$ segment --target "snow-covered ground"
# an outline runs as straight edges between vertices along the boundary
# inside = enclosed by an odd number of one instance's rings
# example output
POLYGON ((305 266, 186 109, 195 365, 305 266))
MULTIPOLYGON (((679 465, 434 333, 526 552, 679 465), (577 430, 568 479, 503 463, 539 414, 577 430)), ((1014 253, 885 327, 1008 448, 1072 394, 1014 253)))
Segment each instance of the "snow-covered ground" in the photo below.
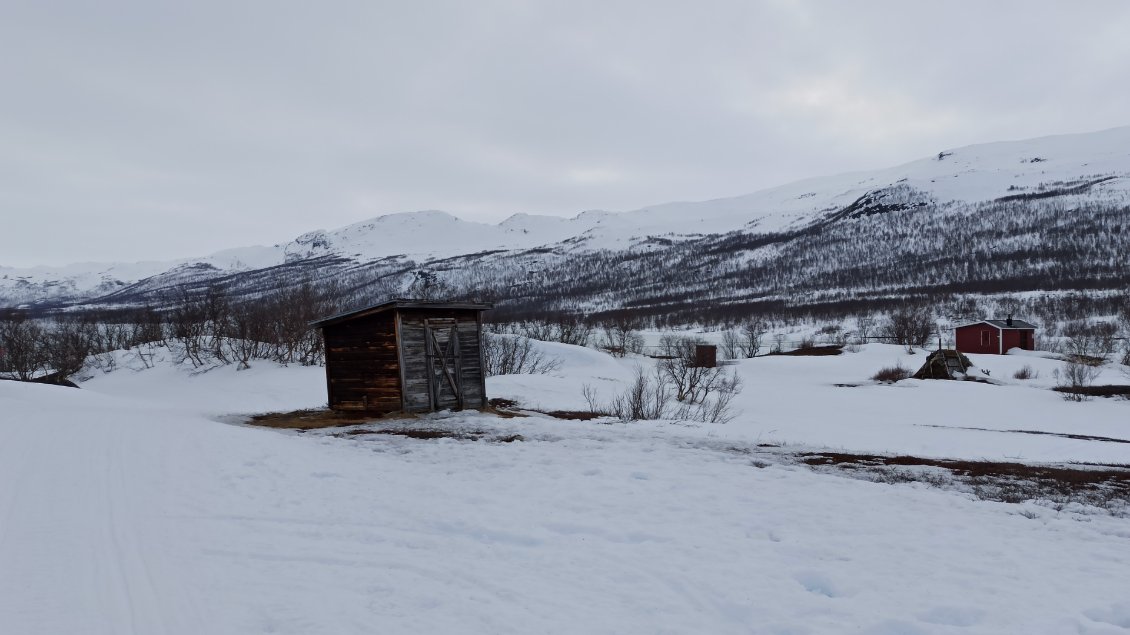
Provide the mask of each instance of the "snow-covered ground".
MULTIPOLYGON (((996 383, 905 380, 891 386, 869 381, 880 368, 900 365, 914 373, 926 361, 925 351, 910 356, 902 346, 871 343, 836 357, 763 356, 738 362, 735 367, 745 385, 734 405, 741 415, 726 425, 701 425, 694 430, 712 438, 814 446, 850 451, 903 453, 926 457, 1032 461, 1075 461, 1130 464, 1130 445, 1015 432, 1019 430, 1130 439, 1130 401, 1098 398, 1084 403, 1068 403, 1050 389, 1056 385, 1055 372, 1064 364, 1054 357, 1019 351, 1009 355, 969 355, 976 367, 970 374, 996 383), (1012 378, 1023 366, 1030 366, 1036 376, 1025 381, 1012 378)), ((541 343, 545 355, 563 360, 562 368, 552 374, 493 377, 488 380, 489 393, 541 411, 587 409, 582 392, 585 384, 593 386, 603 400, 609 400, 630 379, 636 366, 653 364, 647 357, 617 360, 596 351, 557 344, 541 343)), ((1130 383, 1118 365, 1106 365, 1095 381, 1095 385, 1130 383)))
MULTIPOLYGON (((975 358, 1005 386, 926 381, 884 386, 866 383, 873 371, 895 360, 914 368, 924 357, 873 344, 836 358, 755 358, 737 366, 746 381, 738 418, 726 425, 618 424, 447 413, 421 419, 415 425, 487 432, 478 441, 285 432, 233 424, 233 414, 320 406, 324 401, 322 369, 259 365, 241 372, 228 367, 195 374, 160 360, 145 371, 123 356, 116 371, 91 378, 80 390, 0 381, 0 633, 39 633, 1125 633, 1130 626, 1130 521, 1095 510, 1058 511, 1042 505, 993 503, 918 483, 889 485, 813 471, 781 458, 790 448, 775 448, 759 461, 745 451, 764 441, 945 456, 1130 462, 1130 445, 958 428, 1057 430, 1130 439, 1130 402, 1105 400, 1069 405, 1047 389, 1056 361, 1033 357, 975 358), (1011 371, 1028 362, 1041 374, 1037 380, 1013 380, 1011 371), (523 440, 500 444, 490 439, 513 433, 523 440)), ((528 407, 577 409, 584 382, 610 393, 631 375, 636 360, 615 360, 589 350, 547 345, 564 363, 554 375, 492 378, 491 395, 519 397, 528 407)))

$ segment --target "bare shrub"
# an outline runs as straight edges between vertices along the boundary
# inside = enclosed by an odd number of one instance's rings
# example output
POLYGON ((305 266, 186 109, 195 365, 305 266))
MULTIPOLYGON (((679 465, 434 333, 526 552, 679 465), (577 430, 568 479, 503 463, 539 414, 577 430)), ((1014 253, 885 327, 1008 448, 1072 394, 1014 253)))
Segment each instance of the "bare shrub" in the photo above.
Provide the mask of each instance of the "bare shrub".
POLYGON ((892 383, 909 378, 911 374, 909 370, 900 364, 895 365, 882 368, 872 376, 872 380, 885 383, 892 383))
POLYGON ((891 313, 884 328, 884 334, 897 344, 905 346, 909 349, 913 347, 921 347, 927 345, 935 329, 935 325, 930 311, 922 308, 908 308, 891 313))
POLYGON ((869 316, 858 317, 856 324, 857 328, 858 342, 861 344, 866 344, 868 339, 875 327, 875 321, 873 317, 869 316))
POLYGON ((262 305, 258 303, 244 302, 232 307, 227 330, 228 337, 224 341, 227 351, 226 357, 237 363, 237 370, 249 369, 251 360, 264 358, 269 355, 272 336, 271 321, 269 316, 262 305))
POLYGON ((742 325, 741 330, 741 340, 739 344, 739 349, 742 356, 746 358, 752 358, 756 356, 760 353, 763 338, 767 330, 765 323, 761 319, 755 318, 742 325))
POLYGON ((642 366, 637 366, 633 380, 626 390, 613 398, 607 409, 614 416, 624 421, 656 420, 665 418, 668 411, 671 395, 663 378, 657 368, 653 377, 649 375, 642 366))
POLYGON ((661 340, 661 348, 663 355, 658 364, 658 372, 674 391, 676 401, 694 404, 700 404, 715 390, 724 377, 723 367, 701 367, 697 365, 696 348, 701 342, 693 338, 674 335, 665 335, 661 340))
POLYGON ((637 366, 633 379, 628 388, 616 396, 607 404, 601 404, 595 389, 587 384, 581 389, 589 410, 593 414, 609 414, 625 421, 666 419, 667 418, 708 423, 727 423, 737 415, 731 404, 742 388, 742 381, 736 373, 727 373, 715 367, 708 380, 700 381, 691 390, 685 377, 679 378, 673 375, 670 367, 666 368, 660 362, 650 373, 641 366, 637 366), (679 395, 680 386, 683 392, 679 395))
POLYGON ((582 394, 586 402, 589 413, 596 415, 607 415, 600 402, 598 393, 595 387, 590 384, 586 383, 582 386, 582 394))
POLYGON ((1021 380, 1026 380, 1033 379, 1038 377, 1038 372, 1033 369, 1031 365, 1026 364, 1013 374, 1014 379, 1021 380))
POLYGON ((64 379, 82 371, 95 348, 97 329, 93 322, 77 316, 61 315, 49 322, 30 319, 25 312, 9 311, 0 316, 0 349, 3 355, 0 359, 0 371, 16 379, 27 381, 52 374, 64 379))
POLYGON ((636 320, 626 317, 617 317, 604 324, 602 329, 600 346, 615 356, 623 357, 629 354, 639 354, 643 349, 644 341, 638 332, 639 325, 636 320))
POLYGON ((720 348, 724 359, 734 360, 745 356, 742 350, 742 335, 734 329, 723 331, 720 348))
POLYGON ((62 378, 70 377, 82 371, 94 349, 94 345, 96 330, 93 322, 77 317, 61 316, 56 318, 50 329, 46 331, 43 344, 45 361, 48 368, 62 378))
POLYGON ((1065 353, 1083 360, 1094 358, 1104 361, 1111 358, 1117 349, 1118 326, 1114 323, 1104 322, 1075 321, 1067 324, 1063 327, 1062 332, 1067 339, 1063 344, 1065 353))
POLYGON ((702 400, 696 404, 685 402, 677 409, 676 418, 707 423, 727 423, 735 418, 737 414, 732 407, 732 401, 741 391, 743 385, 740 377, 735 373, 728 374, 722 373, 714 384, 709 395, 704 396, 702 400))
POLYGON ((2 356, 0 360, 0 370, 18 379, 26 381, 34 378, 46 369, 47 363, 44 345, 45 332, 42 326, 36 321, 29 319, 25 312, 12 310, 0 315, 0 349, 2 356))
POLYGON ((847 333, 840 324, 829 324, 824 326, 818 331, 818 335, 822 337, 828 344, 842 346, 847 344, 847 333))
POLYGON ((495 334, 484 330, 481 343, 488 376, 520 374, 548 374, 560 368, 561 360, 549 356, 534 346, 530 338, 517 335, 495 334))
POLYGON ((1092 398, 1085 390, 1093 384, 1100 371, 1098 367, 1071 359, 1063 364, 1062 368, 1056 369, 1053 374, 1056 380, 1057 386, 1065 401, 1080 402, 1087 401, 1092 398))
POLYGON ((548 320, 530 320, 511 325, 510 330, 516 334, 536 340, 582 346, 588 346, 592 335, 592 328, 575 316, 562 315, 554 319, 548 320))

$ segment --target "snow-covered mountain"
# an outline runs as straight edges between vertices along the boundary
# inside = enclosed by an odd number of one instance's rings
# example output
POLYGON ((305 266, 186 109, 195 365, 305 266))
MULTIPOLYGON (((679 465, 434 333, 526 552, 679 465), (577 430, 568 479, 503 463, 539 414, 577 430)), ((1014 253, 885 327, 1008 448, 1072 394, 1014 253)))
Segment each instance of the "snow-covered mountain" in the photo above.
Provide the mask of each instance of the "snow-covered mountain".
MULTIPOLYGON (((1100 132, 985 144, 953 149, 894 168, 810 179, 746 195, 700 202, 668 203, 622 213, 587 211, 570 218, 517 214, 498 224, 471 222, 437 210, 388 215, 336 229, 311 231, 283 245, 231 249, 208 256, 167 262, 73 264, 64 267, 0 268, 0 305, 124 302, 154 291, 211 280, 262 280, 352 272, 359 275, 403 275, 407 268, 462 258, 483 268, 524 270, 564 267, 564 262, 591 260, 595 254, 639 253, 692 245, 702 249, 729 250, 728 268, 775 259, 796 235, 842 221, 874 222, 890 212, 929 211, 935 220, 954 213, 966 217, 985 205, 1021 206, 1042 218, 1055 209, 1106 209, 1120 232, 1117 211, 1130 205, 1130 126, 1100 132)), ((674 261, 667 257, 654 264, 660 268, 674 261)), ((865 241, 869 231, 858 231, 865 241)))

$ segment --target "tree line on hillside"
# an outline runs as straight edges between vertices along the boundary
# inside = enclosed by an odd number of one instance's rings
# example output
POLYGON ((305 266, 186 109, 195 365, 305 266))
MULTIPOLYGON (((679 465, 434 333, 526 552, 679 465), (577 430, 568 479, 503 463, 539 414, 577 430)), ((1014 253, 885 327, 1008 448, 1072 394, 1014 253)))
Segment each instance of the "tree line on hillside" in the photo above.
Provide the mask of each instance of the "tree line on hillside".
MULTIPOLYGON (((323 340, 310 323, 335 313, 403 295, 438 295, 445 299, 472 299, 474 294, 442 284, 432 275, 418 275, 406 290, 373 298, 342 282, 301 282, 250 298, 233 293, 218 284, 179 288, 165 296, 163 306, 113 310, 68 311, 43 319, 15 309, 0 310, 0 374, 26 380, 54 376, 61 379, 78 373, 89 363, 108 371, 117 363, 113 351, 133 350, 144 364, 158 347, 166 347, 176 361, 197 368, 228 364, 247 369, 255 359, 287 364, 317 365, 324 362, 323 340)), ((549 318, 514 319, 505 313, 492 312, 486 338, 487 369, 492 374, 545 372, 556 368, 553 360, 539 353, 529 342, 536 340, 595 347, 618 356, 645 353, 641 330, 676 326, 624 309, 583 315, 561 312, 549 318)), ((1081 307, 1097 307, 1101 297, 1067 295, 1042 297, 998 297, 990 309, 1017 315, 1057 316, 1040 334, 1045 344, 1067 341, 1073 354, 1130 362, 1130 309, 1116 301, 1102 307, 1120 318, 1094 321, 1081 307)), ((911 347, 929 346, 939 337, 950 337, 939 328, 939 318, 948 318, 953 323, 984 316, 988 309, 981 298, 962 297, 935 306, 904 301, 885 313, 862 311, 853 315, 834 315, 814 335, 796 345, 803 347, 821 342, 840 345, 878 339, 911 347)), ((768 336, 798 322, 771 312, 750 311, 747 307, 711 324, 705 318, 697 324, 721 332, 720 347, 724 359, 746 358, 786 349, 783 336, 768 336)))

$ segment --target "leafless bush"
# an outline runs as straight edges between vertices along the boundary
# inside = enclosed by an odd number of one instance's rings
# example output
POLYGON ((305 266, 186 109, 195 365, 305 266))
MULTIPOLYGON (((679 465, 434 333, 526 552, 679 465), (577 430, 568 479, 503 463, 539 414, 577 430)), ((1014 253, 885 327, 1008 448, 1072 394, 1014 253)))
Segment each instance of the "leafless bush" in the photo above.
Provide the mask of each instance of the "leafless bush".
POLYGON ((317 330, 310 327, 310 322, 336 311, 334 284, 324 283, 317 287, 308 281, 296 285, 280 286, 276 290, 254 299, 233 301, 220 286, 213 285, 204 290, 181 288, 167 314, 167 342, 177 362, 189 362, 195 367, 219 364, 238 363, 240 368, 247 368, 253 359, 267 359, 284 364, 316 365, 324 361, 323 341, 317 330))
POLYGON ((828 344, 833 345, 843 346, 847 344, 847 333, 840 324, 829 324, 824 326, 818 331, 818 335, 822 336, 828 344))
POLYGON ((252 360, 265 358, 269 356, 272 337, 271 320, 262 304, 250 302, 242 302, 232 308, 226 331, 227 337, 223 339, 226 350, 226 357, 237 363, 237 370, 248 369, 252 360))
POLYGON ((649 376, 642 366, 637 366, 633 381, 625 391, 613 398, 607 409, 614 416, 623 421, 655 420, 664 419, 668 412, 671 395, 663 378, 656 369, 654 376, 649 376))
POLYGON ((742 336, 736 331, 731 329, 723 332, 721 342, 720 349, 724 359, 734 360, 744 356, 742 349, 742 336))
POLYGON ((484 331, 482 335, 482 347, 488 376, 519 374, 548 374, 560 368, 561 360, 549 356, 534 346, 530 338, 516 335, 496 334, 484 331))
POLYGON ((591 338, 592 329, 582 321, 574 316, 563 315, 551 320, 530 320, 510 325, 509 331, 535 340, 561 343, 579 346, 587 346, 591 338))
POLYGON ((45 336, 43 327, 36 321, 29 319, 24 311, 8 311, 0 316, 0 369, 18 379, 26 381, 38 376, 46 367, 47 363, 43 346, 43 341, 45 336))
POLYGON ((884 328, 884 334, 895 343, 911 348, 924 346, 928 343, 935 328, 933 317, 928 309, 908 308, 891 313, 884 328))
POLYGON ((874 374, 871 379, 875 381, 887 383, 892 383, 909 378, 911 374, 909 370, 900 364, 892 366, 884 367, 874 374))
POLYGON ((1013 376, 1016 380, 1026 380, 1033 379, 1038 377, 1038 372, 1033 369, 1031 365, 1026 364, 1016 371, 1013 376))
POLYGON ((586 383, 582 386, 582 394, 585 400, 590 413, 596 415, 606 415, 607 413, 603 408, 599 400, 599 396, 595 387, 590 384, 586 383))
POLYGON ((587 383, 581 391, 592 414, 609 414, 625 421, 666 419, 666 418, 709 423, 727 423, 736 416, 731 404, 742 389, 741 378, 735 373, 718 372, 710 381, 709 391, 700 384, 693 400, 688 392, 682 399, 678 398, 677 387, 669 373, 659 364, 649 373, 643 366, 637 366, 633 380, 627 388, 606 404, 602 404, 594 388, 587 383))
POLYGON ((1063 364, 1062 368, 1057 368, 1053 373, 1059 390, 1065 400, 1075 402, 1089 401, 1092 397, 1084 390, 1091 386, 1101 370, 1098 367, 1072 359, 1063 364))
POLYGON ((658 371, 662 378, 673 388, 676 401, 699 405, 718 387, 724 376, 722 367, 701 367, 697 365, 696 349, 700 342, 692 338, 674 335, 664 335, 660 344, 663 355, 658 364, 658 371))
POLYGON ((762 345, 762 341, 767 329, 765 323, 760 319, 752 319, 741 326, 741 340, 739 344, 739 349, 743 357, 748 358, 753 358, 759 354, 762 345))
POLYGON ((1100 322, 1076 321, 1065 325, 1062 330, 1063 335, 1067 338, 1064 342, 1064 353, 1085 360, 1089 358, 1096 358, 1104 361, 1112 357, 1117 349, 1118 325, 1111 322, 1100 322))
POLYGON ((44 355, 47 367, 63 378, 78 374, 86 366, 87 360, 93 351, 96 330, 94 323, 78 317, 62 316, 56 318, 51 328, 45 333, 44 348, 44 355))
POLYGON ((27 381, 52 374, 64 379, 81 371, 86 365, 88 358, 94 350, 97 329, 94 323, 77 316, 60 316, 48 322, 30 319, 23 311, 9 311, 0 316, 0 370, 19 380, 27 381))
POLYGON ((704 396, 699 403, 684 402, 678 408, 674 418, 709 423, 729 423, 737 414, 732 407, 732 401, 741 392, 742 386, 741 378, 735 373, 726 374, 722 373, 714 384, 709 394, 704 396))
POLYGON ((639 354, 643 349, 644 341, 638 332, 638 323, 634 320, 624 317, 620 317, 607 322, 602 329, 600 346, 615 356, 623 357, 629 354, 639 354))
POLYGON ((875 327, 875 319, 869 316, 858 317, 856 324, 857 329, 858 341, 861 344, 865 344, 875 327))

